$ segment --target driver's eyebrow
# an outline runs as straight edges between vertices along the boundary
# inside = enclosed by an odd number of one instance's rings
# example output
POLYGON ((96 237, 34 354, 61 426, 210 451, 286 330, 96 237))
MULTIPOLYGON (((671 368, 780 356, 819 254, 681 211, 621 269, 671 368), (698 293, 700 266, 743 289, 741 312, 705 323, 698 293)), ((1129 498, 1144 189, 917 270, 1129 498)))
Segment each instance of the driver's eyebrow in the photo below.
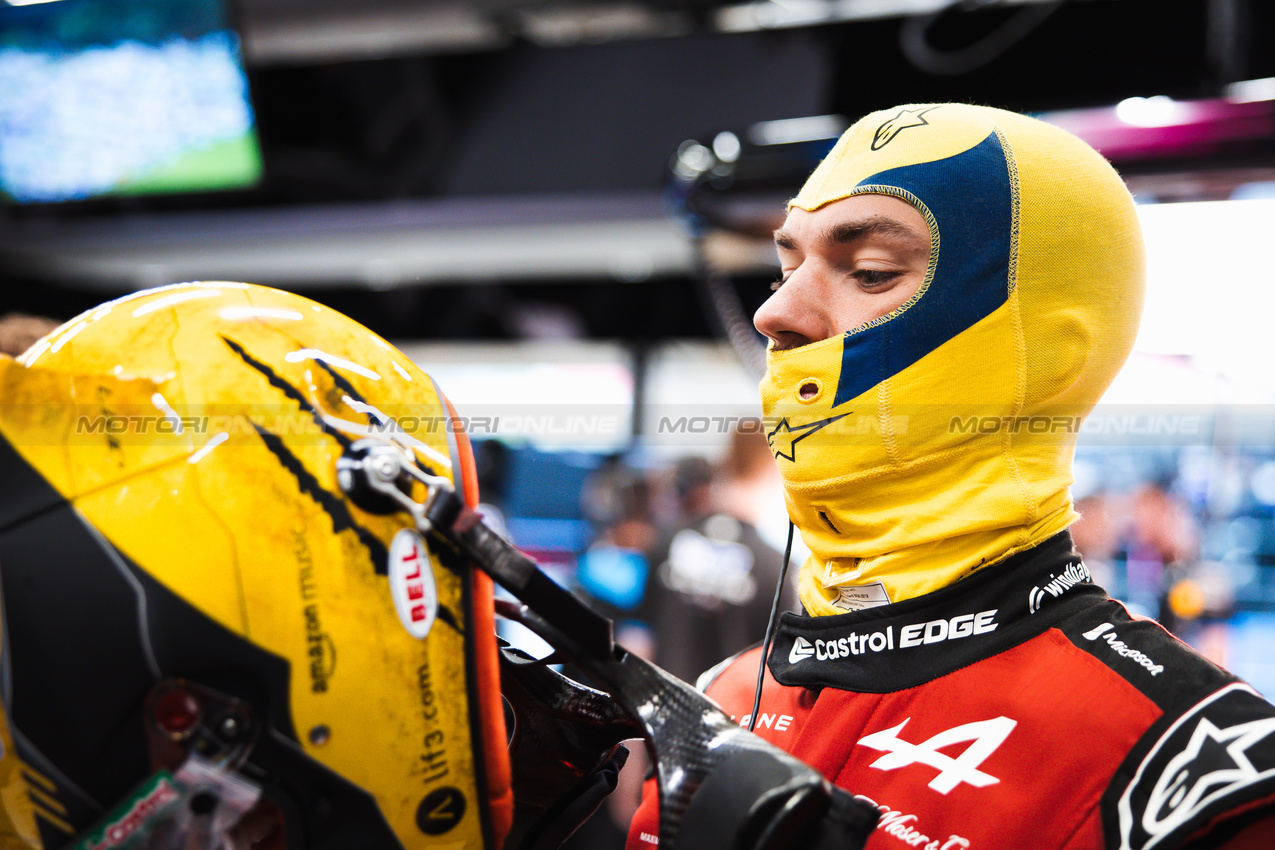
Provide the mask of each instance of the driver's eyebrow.
MULTIPOLYGON (((875 215, 856 221, 842 222, 828 228, 820 234, 820 240, 829 244, 848 244, 870 234, 876 234, 928 240, 928 235, 923 235, 909 225, 887 216, 875 215)), ((798 244, 794 235, 780 227, 772 233, 776 246, 787 250, 798 250, 798 244)))

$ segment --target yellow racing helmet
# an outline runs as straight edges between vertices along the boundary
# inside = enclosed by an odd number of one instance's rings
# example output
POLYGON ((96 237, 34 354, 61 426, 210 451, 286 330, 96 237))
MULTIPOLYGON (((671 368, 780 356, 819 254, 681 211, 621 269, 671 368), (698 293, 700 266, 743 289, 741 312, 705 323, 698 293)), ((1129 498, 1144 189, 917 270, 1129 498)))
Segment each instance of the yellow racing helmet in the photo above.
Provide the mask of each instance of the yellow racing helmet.
POLYGON ((390 443, 406 451, 424 472, 448 479, 472 506, 477 498, 472 452, 453 411, 430 377, 383 339, 339 313, 295 294, 239 283, 191 283, 151 290, 112 301, 71 320, 17 359, 0 358, 0 585, 3 597, 0 655, 0 848, 112 847, 499 848, 512 820, 510 774, 500 702, 491 583, 453 553, 428 547, 407 513, 344 494, 339 467, 370 445, 390 443))

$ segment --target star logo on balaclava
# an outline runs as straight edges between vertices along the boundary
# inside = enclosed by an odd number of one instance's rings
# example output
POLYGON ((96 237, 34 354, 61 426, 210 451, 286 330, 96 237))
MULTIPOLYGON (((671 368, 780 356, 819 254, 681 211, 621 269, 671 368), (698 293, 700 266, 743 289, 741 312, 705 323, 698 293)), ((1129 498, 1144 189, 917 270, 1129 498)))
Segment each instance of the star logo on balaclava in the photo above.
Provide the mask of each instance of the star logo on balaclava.
POLYGON ((795 447, 797 443, 826 426, 847 415, 852 411, 847 412, 818 421, 794 427, 789 423, 787 417, 782 418, 774 429, 766 435, 768 443, 776 458, 782 458, 796 463, 795 452, 795 447))
POLYGON ((919 109, 903 109, 896 115, 887 120, 876 129, 871 146, 871 150, 875 151, 885 146, 904 130, 913 127, 929 125, 924 116, 927 113, 939 107, 932 106, 919 109))

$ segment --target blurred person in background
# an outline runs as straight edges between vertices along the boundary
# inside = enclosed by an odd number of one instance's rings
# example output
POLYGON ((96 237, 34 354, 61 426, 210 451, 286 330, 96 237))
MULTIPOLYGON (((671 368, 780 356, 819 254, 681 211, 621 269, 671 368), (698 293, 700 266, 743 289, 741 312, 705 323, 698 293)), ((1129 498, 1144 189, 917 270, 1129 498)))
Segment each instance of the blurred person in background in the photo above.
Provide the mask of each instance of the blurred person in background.
POLYGON ((1225 659, 1225 630, 1216 628, 1218 622, 1234 613, 1234 586, 1229 571, 1220 564, 1202 560, 1200 556, 1200 528, 1188 505, 1175 491, 1171 480, 1142 482, 1131 494, 1129 522, 1122 553, 1131 589, 1137 588, 1140 594, 1137 598, 1169 630, 1202 651, 1208 657, 1220 663, 1225 659))
MULTIPOLYGON (((770 506, 779 487, 778 471, 761 430, 735 429, 725 456, 716 468, 700 457, 685 458, 676 465, 674 480, 681 514, 675 527, 663 537, 648 559, 653 566, 640 614, 652 630, 655 663, 677 676, 691 682, 719 660, 757 642, 765 630, 780 574, 783 555, 763 541, 755 527, 762 510, 770 506)), ((795 587, 784 588, 780 610, 795 610, 795 587)))
POLYGON ((1198 534, 1193 520, 1185 505, 1171 493, 1171 483, 1154 481, 1142 484, 1132 493, 1130 525, 1124 551, 1127 591, 1126 601, 1139 613, 1158 618, 1166 628, 1177 633, 1180 619, 1170 602, 1170 593, 1175 584, 1187 575, 1197 560, 1198 534))
POLYGON ((1119 508, 1106 491, 1098 491, 1076 499, 1075 508, 1079 516, 1070 529, 1076 549, 1083 557, 1094 582, 1106 588, 1114 597, 1123 598, 1123 577, 1118 577, 1113 565, 1120 539, 1120 524, 1119 508))
MULTIPOLYGON (((615 638, 628 651, 650 661, 655 651, 655 636, 643 610, 650 574, 648 554, 658 536, 654 514, 652 481, 620 454, 609 456, 585 479, 580 501, 582 512, 595 526, 595 537, 577 561, 575 578, 578 590, 592 607, 615 621, 615 638)), ((633 745, 616 787, 603 804, 563 845, 563 850, 610 850, 624 846, 626 828, 639 802, 642 782, 651 765, 644 747, 633 745)), ((588 678, 568 666, 567 674, 587 682, 588 678)))
MULTIPOLYGON (((1077 518, 1070 495, 1074 446, 1081 424, 1125 362, 1137 332, 1146 277, 1142 237, 1132 198, 1113 168, 1083 141, 1041 121, 1001 110, 958 104, 922 104, 873 112, 848 129, 793 200, 775 239, 783 275, 754 322, 771 341, 761 393, 770 446, 783 480, 789 515, 811 551, 798 576, 803 615, 782 615, 771 652, 756 648, 726 661, 701 682, 736 721, 798 757, 882 813, 867 850, 894 848, 1267 848, 1275 846, 1275 708, 1239 679, 1197 654, 1152 620, 1133 616, 1093 581, 1067 530, 1077 518)), ((660 812, 648 793, 630 829, 629 850, 650 850, 660 812)))
POLYGON ((596 531, 587 549, 579 558, 576 569, 576 582, 592 606, 617 622, 617 634, 629 649, 649 659, 651 655, 649 629, 641 618, 640 607, 645 596, 649 572, 647 553, 657 538, 652 502, 652 486, 646 475, 618 454, 606 458, 585 480, 581 494, 581 512, 592 522, 596 531))
POLYGON ((1199 559, 1199 525, 1185 502, 1164 482, 1140 482, 1129 491, 1100 490, 1077 497, 1075 506, 1080 518, 1068 529, 1094 581, 1141 616, 1154 616, 1163 626, 1216 663, 1224 665, 1227 655, 1226 619, 1234 614, 1234 582, 1226 565, 1199 559), (1134 595, 1128 593, 1132 579, 1134 595))

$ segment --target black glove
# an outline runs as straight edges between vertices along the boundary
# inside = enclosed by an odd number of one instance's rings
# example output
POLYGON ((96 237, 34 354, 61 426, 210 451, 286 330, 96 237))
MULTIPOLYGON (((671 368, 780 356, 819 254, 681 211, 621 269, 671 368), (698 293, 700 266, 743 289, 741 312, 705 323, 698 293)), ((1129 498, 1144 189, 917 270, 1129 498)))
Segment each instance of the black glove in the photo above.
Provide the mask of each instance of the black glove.
POLYGON ((878 810, 819 777, 813 770, 796 770, 766 750, 735 749, 727 743, 713 767, 690 799, 676 832, 675 848, 721 847, 736 850, 860 850, 880 817, 878 810))
POLYGON ((501 648, 502 691, 512 715, 510 753, 515 804, 514 823, 505 843, 506 850, 555 850, 589 818, 613 790, 630 751, 618 742, 641 735, 641 731, 613 698, 563 676, 544 663, 506 645, 501 648))
POLYGON ((617 745, 603 764, 591 773, 585 775, 576 786, 565 794, 558 803, 546 810, 527 832, 517 850, 558 850, 567 839, 596 812, 603 802, 616 788, 620 772, 629 758, 629 750, 623 745, 617 745))
POLYGON ((697 850, 708 847, 730 850, 860 850, 879 818, 878 809, 835 787, 815 770, 734 723, 703 694, 650 663, 619 648, 608 662, 582 661, 585 671, 604 679, 614 696, 583 686, 513 648, 502 649, 502 691, 514 712, 514 731, 511 742, 516 818, 505 850, 556 850, 596 809, 613 787, 628 751, 618 757, 614 749, 621 740, 644 737, 655 759, 659 790, 661 845, 674 850, 697 850))

